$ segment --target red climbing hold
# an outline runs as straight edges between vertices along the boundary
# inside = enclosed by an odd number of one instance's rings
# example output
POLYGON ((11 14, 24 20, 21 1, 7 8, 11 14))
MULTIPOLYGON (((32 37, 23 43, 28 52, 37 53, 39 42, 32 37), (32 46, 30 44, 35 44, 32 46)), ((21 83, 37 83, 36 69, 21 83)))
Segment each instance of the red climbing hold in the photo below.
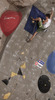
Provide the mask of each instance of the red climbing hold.
POLYGON ((1 17, 0 20, 0 26, 3 32, 6 36, 9 36, 13 31, 14 33, 14 31, 17 27, 19 24, 21 20, 22 16, 21 12, 11 11, 10 10, 5 12, 4 12, 1 17))

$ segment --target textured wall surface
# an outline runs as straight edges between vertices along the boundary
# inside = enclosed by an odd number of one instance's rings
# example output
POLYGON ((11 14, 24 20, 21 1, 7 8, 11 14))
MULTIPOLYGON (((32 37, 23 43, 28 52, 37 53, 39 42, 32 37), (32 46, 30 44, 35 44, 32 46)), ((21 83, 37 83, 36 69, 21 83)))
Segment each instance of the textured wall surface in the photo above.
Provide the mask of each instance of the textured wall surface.
POLYGON ((7 0, 3 1, 5 0, 0 0, 0 17, 2 13, 9 8, 9 2, 8 4, 7 0))
POLYGON ((24 6, 22 7, 27 6, 34 4, 37 0, 8 0, 9 2, 16 5, 17 6, 24 6))
MULTIPOLYGON (((54 49, 55 51, 55 23, 53 19, 52 22, 52 23, 50 27, 49 27, 47 32, 46 33, 42 32, 41 31, 38 35, 37 33, 36 37, 29 43, 26 42, 26 39, 29 34, 29 33, 24 30, 24 27, 28 17, 29 13, 31 9, 31 8, 26 9, 28 10, 24 9, 23 8, 22 12, 25 12, 24 16, 20 24, 14 32, 8 42, 4 50, 1 60, 0 65, 0 99, 3 100, 3 95, 7 93, 7 92, 11 92, 11 95, 8 100, 48 100, 50 97, 50 100, 55 100, 55 75, 52 74, 48 72, 47 68, 46 67, 46 62, 49 55, 54 49), (51 83, 51 87, 49 92, 45 94, 41 93, 38 88, 38 80, 41 75, 47 75, 49 78, 51 83), (8 79, 10 76, 11 72, 13 72, 17 73, 19 69, 19 68, 24 62, 26 63, 26 67, 25 69, 21 69, 23 74, 27 77, 24 80, 21 75, 20 77, 19 75, 14 77, 10 79, 9 84, 6 86, 1 80, 6 79, 8 79), (39 60, 39 59, 43 60, 45 63, 43 67, 43 68, 40 69, 35 66, 35 62, 39 60), (24 52, 24 55, 21 55, 22 52, 24 52)), ((39 8, 39 9, 45 13, 50 11, 51 9, 51 7, 55 7, 55 4, 52 5, 52 0, 38 0, 37 4, 36 2, 35 5, 35 6, 39 8)), ((13 7, 12 7, 9 9, 13 9, 13 7)), ((55 15, 55 10, 54 12, 54 17, 55 15)))

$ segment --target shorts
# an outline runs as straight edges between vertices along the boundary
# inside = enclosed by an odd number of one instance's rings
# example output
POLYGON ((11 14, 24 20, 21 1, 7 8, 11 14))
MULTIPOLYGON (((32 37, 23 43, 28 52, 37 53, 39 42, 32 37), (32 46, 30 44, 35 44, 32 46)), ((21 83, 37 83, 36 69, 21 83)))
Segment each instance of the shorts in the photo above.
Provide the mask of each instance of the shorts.
POLYGON ((38 27, 37 32, 43 31, 44 30, 42 22, 42 20, 38 22, 39 29, 38 27))

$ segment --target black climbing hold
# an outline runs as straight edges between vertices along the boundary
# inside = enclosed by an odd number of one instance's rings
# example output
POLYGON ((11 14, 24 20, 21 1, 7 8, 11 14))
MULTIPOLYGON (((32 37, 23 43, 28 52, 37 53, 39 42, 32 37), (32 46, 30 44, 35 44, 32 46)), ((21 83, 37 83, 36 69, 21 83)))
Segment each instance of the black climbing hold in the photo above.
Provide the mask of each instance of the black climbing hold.
POLYGON ((38 86, 39 90, 43 93, 46 93, 50 90, 51 84, 48 77, 49 76, 43 75, 41 76, 40 77, 38 81, 38 86))
POLYGON ((19 70, 17 74, 19 75, 23 75, 20 67, 19 70))
POLYGON ((5 79, 1 81, 4 82, 7 86, 9 82, 9 80, 5 79))
POLYGON ((7 85, 8 85, 9 81, 11 77, 10 77, 7 79, 2 80, 3 83, 7 85))

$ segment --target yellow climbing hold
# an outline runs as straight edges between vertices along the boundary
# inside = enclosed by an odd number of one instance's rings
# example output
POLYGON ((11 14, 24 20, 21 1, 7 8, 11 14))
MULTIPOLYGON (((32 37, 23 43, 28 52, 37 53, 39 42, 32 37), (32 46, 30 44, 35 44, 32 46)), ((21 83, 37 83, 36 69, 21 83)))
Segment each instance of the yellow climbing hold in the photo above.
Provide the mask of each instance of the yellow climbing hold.
POLYGON ((17 75, 17 73, 12 72, 11 75, 11 77, 13 77, 17 75))
POLYGON ((24 74, 23 77, 24 80, 26 78, 24 74))
POLYGON ((8 99, 11 94, 10 92, 6 94, 5 94, 3 98, 3 99, 7 100, 5 99, 8 99))
POLYGON ((26 67, 25 63, 20 67, 24 69, 26 68, 26 67))
POLYGON ((20 53, 23 55, 24 53, 25 52, 20 53))

